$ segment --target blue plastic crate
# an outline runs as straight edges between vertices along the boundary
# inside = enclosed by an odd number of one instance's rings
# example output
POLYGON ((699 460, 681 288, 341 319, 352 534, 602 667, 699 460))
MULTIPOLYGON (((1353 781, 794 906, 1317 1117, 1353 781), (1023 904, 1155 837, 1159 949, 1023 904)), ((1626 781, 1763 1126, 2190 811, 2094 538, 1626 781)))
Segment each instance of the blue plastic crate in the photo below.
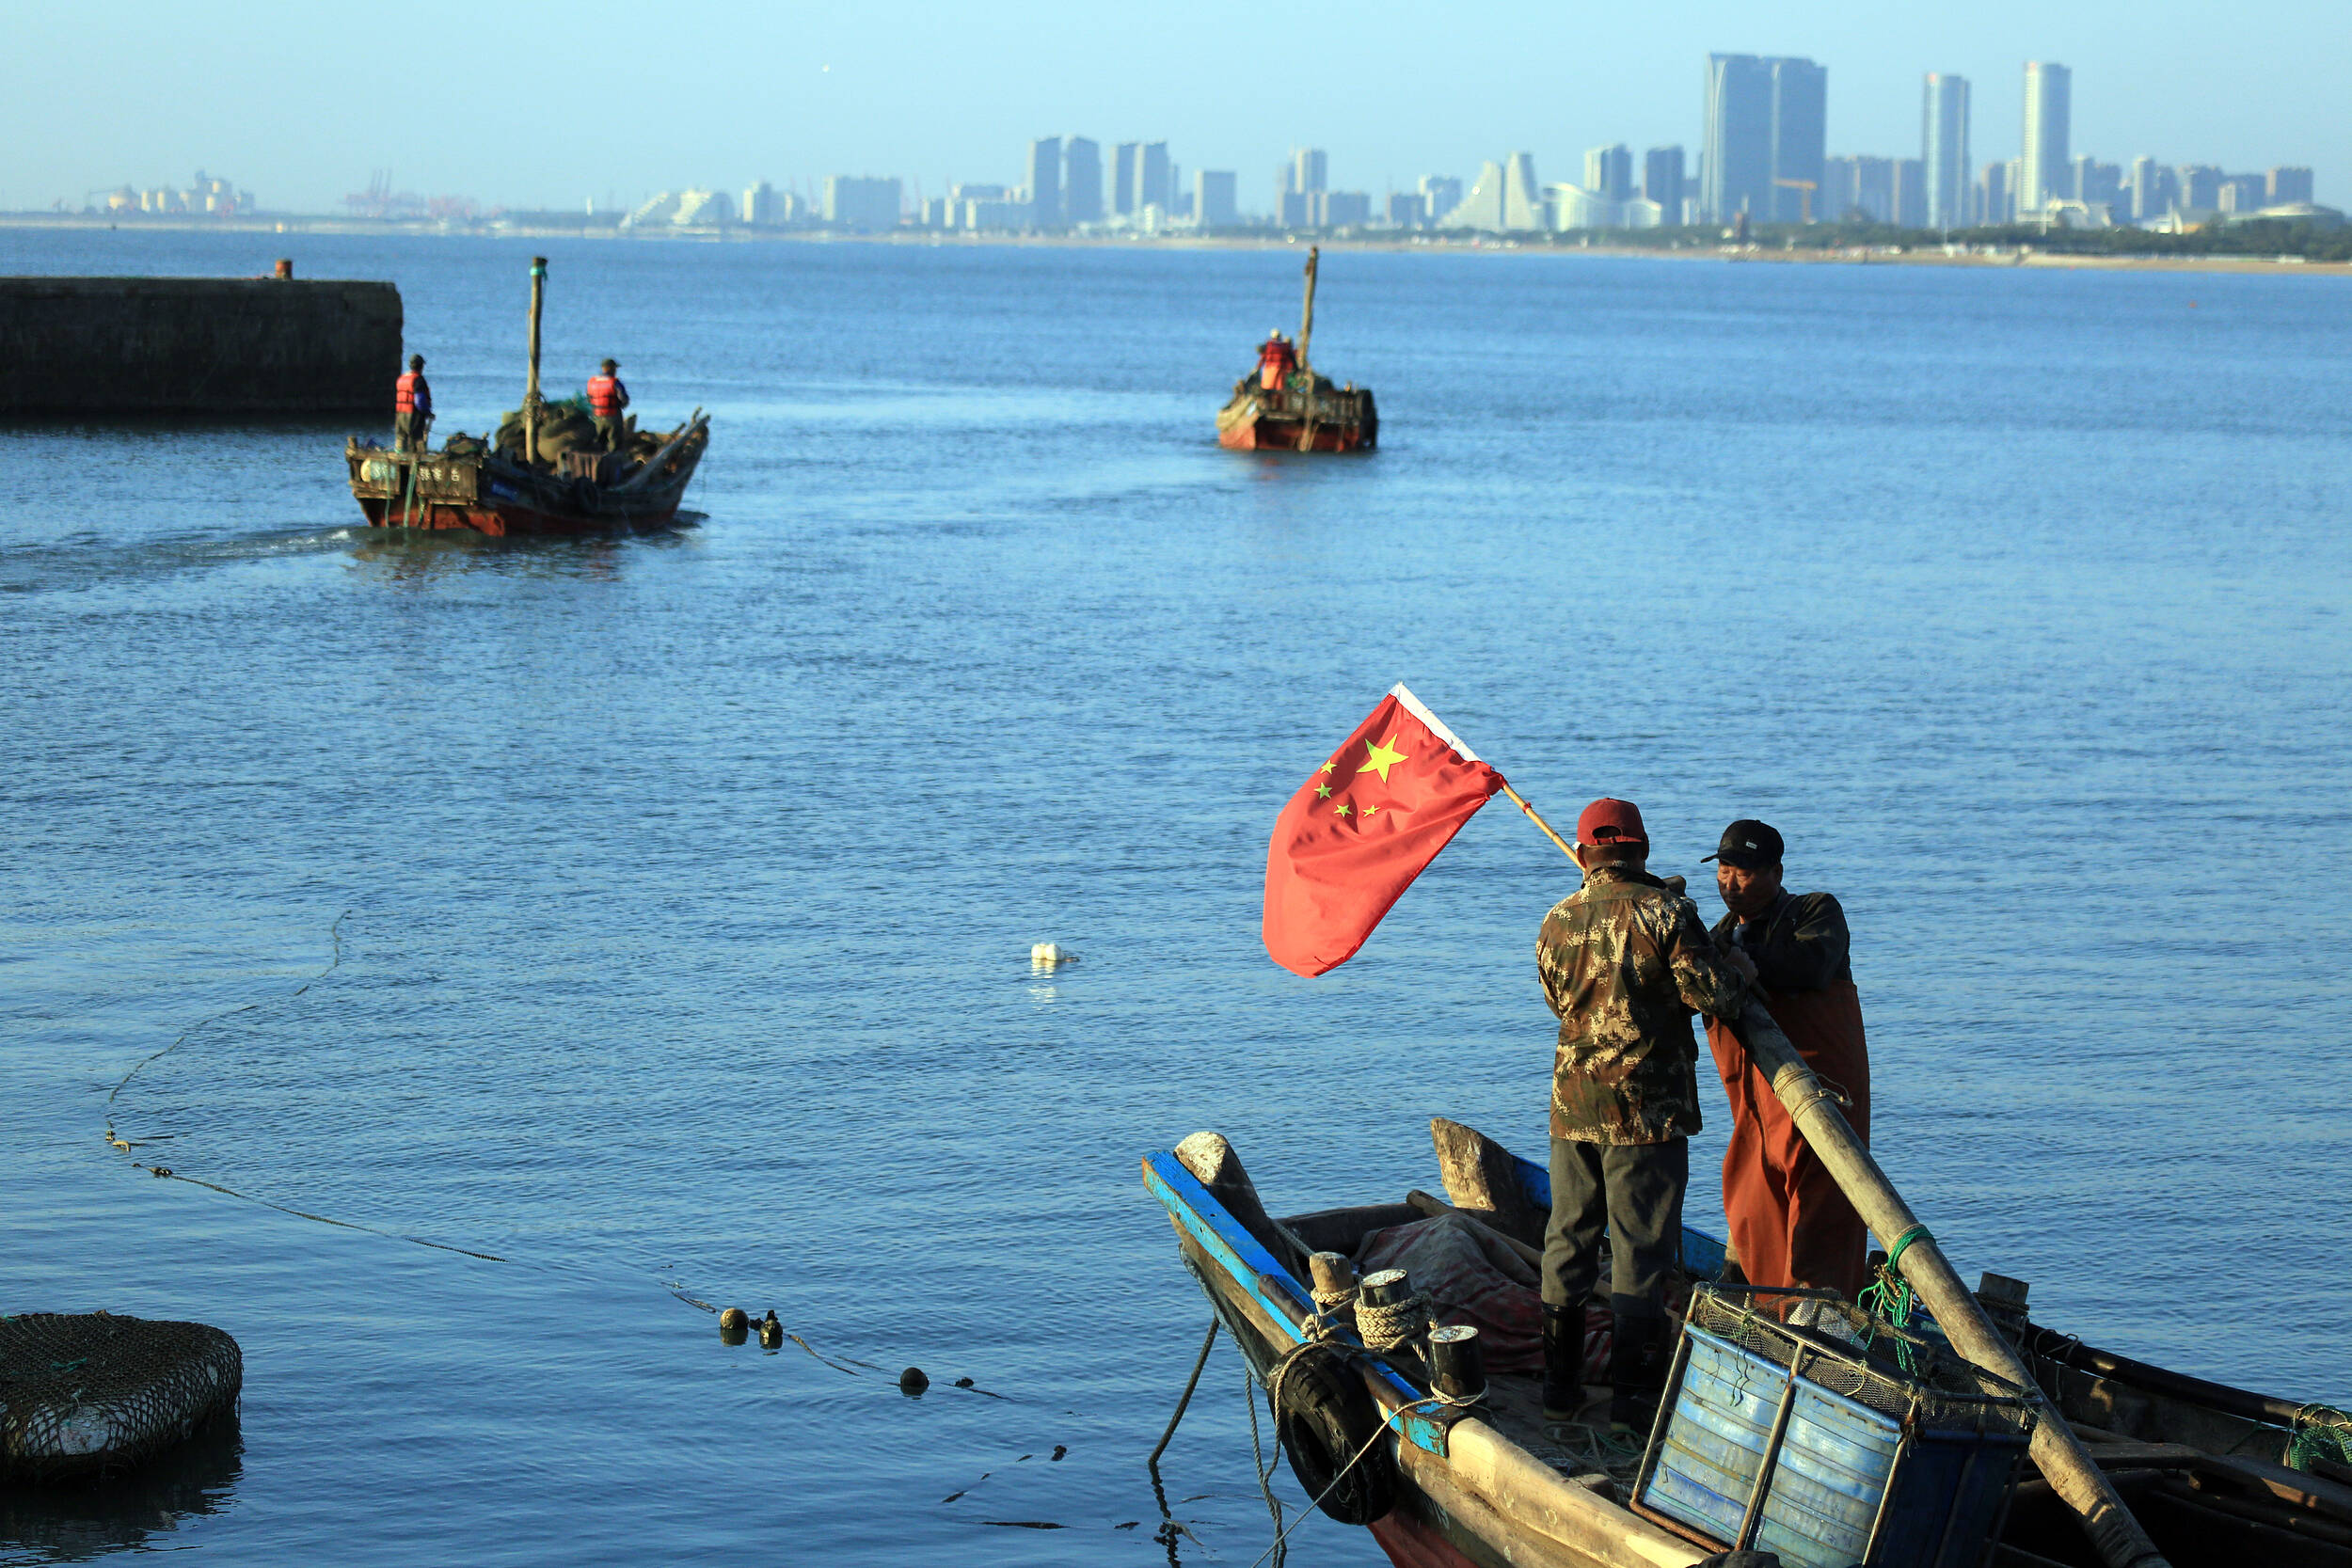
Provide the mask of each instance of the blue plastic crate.
POLYGON ((2036 1406, 2017 1390, 1977 1369, 1939 1356, 1924 1377, 1912 1378, 1872 1362, 1860 1351, 1801 1335, 1733 1299, 1705 1290, 1694 1296, 1670 1383, 1671 1411, 1654 1434, 1634 1491, 1637 1509, 1669 1520, 1723 1547, 1743 1544, 1778 1554, 1786 1568, 1978 1568, 1989 1552, 2031 1430, 2036 1406), (1757 1508, 1751 1537, 1740 1540, 1753 1504, 1757 1508))

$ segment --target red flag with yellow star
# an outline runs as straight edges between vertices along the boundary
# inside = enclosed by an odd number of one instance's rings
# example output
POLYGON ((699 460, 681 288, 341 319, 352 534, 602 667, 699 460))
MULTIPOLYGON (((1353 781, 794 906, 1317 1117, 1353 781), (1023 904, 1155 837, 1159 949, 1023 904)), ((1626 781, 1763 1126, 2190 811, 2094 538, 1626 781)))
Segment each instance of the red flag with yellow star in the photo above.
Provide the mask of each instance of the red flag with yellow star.
POLYGON ((1273 960, 1305 977, 1323 974, 1351 958, 1409 884, 1481 806, 1505 784, 1502 775, 1477 758, 1400 683, 1294 796, 1279 815, 1270 844, 1264 889, 1263 937, 1273 960))

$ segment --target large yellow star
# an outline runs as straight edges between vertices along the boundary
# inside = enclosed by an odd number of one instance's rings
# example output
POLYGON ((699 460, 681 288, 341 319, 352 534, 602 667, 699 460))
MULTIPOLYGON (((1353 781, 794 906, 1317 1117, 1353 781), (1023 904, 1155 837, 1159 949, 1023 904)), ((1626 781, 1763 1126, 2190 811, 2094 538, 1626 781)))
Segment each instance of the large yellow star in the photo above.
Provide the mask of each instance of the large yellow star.
POLYGON ((1368 757, 1359 771, 1376 771, 1383 782, 1388 782, 1390 768, 1396 764, 1406 759, 1406 754, 1393 747, 1396 737, 1393 734, 1386 745, 1376 742, 1368 742, 1368 757))

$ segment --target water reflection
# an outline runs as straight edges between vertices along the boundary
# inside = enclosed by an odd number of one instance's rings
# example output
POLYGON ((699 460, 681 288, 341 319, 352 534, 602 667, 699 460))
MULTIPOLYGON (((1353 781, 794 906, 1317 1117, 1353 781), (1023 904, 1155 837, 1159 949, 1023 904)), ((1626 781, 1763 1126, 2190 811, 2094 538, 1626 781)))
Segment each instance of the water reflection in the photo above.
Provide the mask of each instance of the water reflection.
POLYGON ((663 528, 574 536, 487 536, 469 530, 429 531, 360 527, 352 530, 350 558, 390 582, 405 585, 437 582, 477 571, 513 577, 560 578, 601 581, 618 580, 625 553, 631 546, 674 546, 705 519, 705 514, 683 511, 663 528))
POLYGON ((178 1529, 183 1520, 224 1511, 240 1475, 243 1445, 238 1415, 232 1412, 206 1423, 185 1442, 128 1475, 82 1483, 42 1487, 0 1484, 0 1550, 12 1562, 72 1562, 158 1544, 150 1538, 178 1529))

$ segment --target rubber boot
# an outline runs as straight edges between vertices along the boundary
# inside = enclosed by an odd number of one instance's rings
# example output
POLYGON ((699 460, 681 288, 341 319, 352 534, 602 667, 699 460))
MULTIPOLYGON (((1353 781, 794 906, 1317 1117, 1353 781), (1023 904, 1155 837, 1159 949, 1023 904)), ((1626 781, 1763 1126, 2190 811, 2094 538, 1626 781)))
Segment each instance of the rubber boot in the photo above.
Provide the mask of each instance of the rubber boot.
POLYGON ((1660 1315, 1618 1315, 1608 1366, 1613 1394, 1610 1414, 1612 1436, 1646 1440, 1663 1388, 1666 1367, 1665 1320, 1660 1315))
POLYGON ((1581 1368, 1583 1354, 1583 1313, 1581 1307, 1565 1308, 1544 1306, 1542 1413, 1547 1422, 1568 1422, 1578 1418, 1583 1401, 1581 1368))

